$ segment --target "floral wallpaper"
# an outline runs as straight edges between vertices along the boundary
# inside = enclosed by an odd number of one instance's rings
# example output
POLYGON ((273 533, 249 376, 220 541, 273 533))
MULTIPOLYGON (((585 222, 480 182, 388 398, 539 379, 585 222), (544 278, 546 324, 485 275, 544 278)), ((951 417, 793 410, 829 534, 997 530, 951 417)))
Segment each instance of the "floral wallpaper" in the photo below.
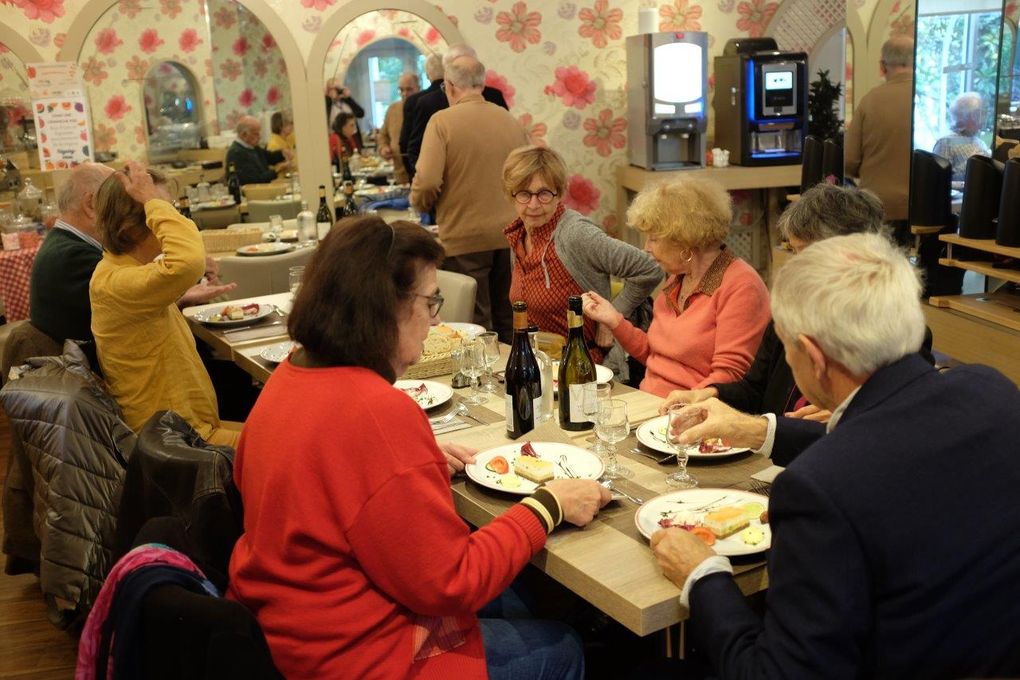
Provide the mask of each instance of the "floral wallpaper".
MULTIPOLYGON (((637 33, 639 7, 648 0, 439 0, 437 7, 453 21, 487 66, 489 84, 502 90, 517 120, 528 130, 535 142, 547 144, 564 153, 570 169, 567 204, 589 215, 611 231, 616 231, 616 168, 626 162, 625 36, 637 33)), ((123 78, 123 68, 132 57, 148 60, 165 51, 184 59, 203 49, 219 48, 206 61, 196 61, 206 72, 198 74, 204 91, 215 60, 216 103, 227 112, 221 119, 226 124, 231 113, 265 106, 266 88, 248 85, 252 95, 239 102, 245 88, 238 92, 236 67, 227 67, 234 43, 223 44, 214 15, 215 43, 196 27, 202 0, 144 0, 150 15, 116 24, 116 39, 124 42, 108 55, 97 56, 110 79, 123 78), (188 27, 197 29, 193 38, 181 40, 188 27), (150 31, 155 37, 142 40, 150 31)), ((730 37, 767 35, 769 24, 784 2, 815 2, 811 0, 659 0, 656 5, 659 30, 703 30, 710 34, 710 57, 716 56, 730 37)), ((75 13, 85 0, 0 0, 0 19, 24 33, 45 55, 54 56, 75 13)), ((290 30, 305 56, 325 20, 346 3, 342 0, 266 0, 290 30)), ((96 113, 119 145, 126 135, 125 154, 136 148, 133 138, 140 108, 138 92, 110 108, 119 118, 96 113)), ((739 200, 737 223, 753 225, 757 218, 750 200, 739 200)), ((265 33, 258 29, 246 35, 249 51, 261 49, 265 33)), ((142 0, 121 0, 121 4, 141 13, 142 0)), ((106 100, 93 107, 102 113, 114 93, 108 91, 106 100)), ((379 26, 372 38, 383 37, 379 26)))
POLYGON ((328 50, 323 72, 326 79, 336 77, 342 81, 348 67, 355 56, 360 50, 378 40, 393 37, 399 37, 411 43, 423 54, 428 55, 434 52, 442 53, 448 46, 445 40, 436 28, 416 15, 399 10, 386 9, 367 13, 349 23, 339 32, 328 50))

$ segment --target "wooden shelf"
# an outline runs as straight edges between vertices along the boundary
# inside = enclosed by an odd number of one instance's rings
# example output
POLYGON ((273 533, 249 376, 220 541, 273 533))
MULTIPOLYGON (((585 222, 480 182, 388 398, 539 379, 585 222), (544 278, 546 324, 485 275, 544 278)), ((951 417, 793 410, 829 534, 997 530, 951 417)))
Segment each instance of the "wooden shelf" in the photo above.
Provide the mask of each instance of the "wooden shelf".
POLYGON ((756 189, 800 186, 801 166, 796 164, 781 166, 729 166, 722 168, 712 167, 665 171, 652 171, 632 165, 620 166, 617 170, 617 177, 620 187, 638 193, 649 184, 675 177, 690 176, 691 172, 718 182, 728 191, 744 189, 756 189))
POLYGON ((1020 283, 1020 270, 1012 269, 994 268, 989 262, 965 261, 948 258, 939 258, 939 264, 946 266, 959 268, 971 271, 987 276, 1016 283, 1020 283))
POLYGON ((939 236, 940 240, 949 244, 962 246, 991 253, 1020 259, 1020 248, 1001 246, 996 243, 994 239, 974 239, 961 237, 957 234, 944 234, 939 236))
POLYGON ((1011 304, 1011 299, 1004 296, 992 296, 984 294, 945 296, 934 296, 929 299, 929 304, 936 307, 953 310, 1020 332, 1020 296, 1011 304))

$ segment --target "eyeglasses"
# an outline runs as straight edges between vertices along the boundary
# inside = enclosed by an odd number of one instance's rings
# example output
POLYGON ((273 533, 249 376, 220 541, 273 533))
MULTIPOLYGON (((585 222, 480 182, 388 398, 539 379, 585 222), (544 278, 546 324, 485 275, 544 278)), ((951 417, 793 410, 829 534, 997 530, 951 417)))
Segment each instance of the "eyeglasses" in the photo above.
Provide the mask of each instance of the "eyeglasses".
POLYGON ((532 197, 537 197, 541 204, 549 204, 558 194, 547 189, 543 189, 533 193, 528 190, 520 190, 512 194, 516 202, 523 205, 530 203, 532 197))
POLYGON ((439 314, 444 302, 444 298, 438 291, 437 293, 430 295, 417 294, 418 297, 422 297, 427 299, 430 316, 434 318, 439 314))

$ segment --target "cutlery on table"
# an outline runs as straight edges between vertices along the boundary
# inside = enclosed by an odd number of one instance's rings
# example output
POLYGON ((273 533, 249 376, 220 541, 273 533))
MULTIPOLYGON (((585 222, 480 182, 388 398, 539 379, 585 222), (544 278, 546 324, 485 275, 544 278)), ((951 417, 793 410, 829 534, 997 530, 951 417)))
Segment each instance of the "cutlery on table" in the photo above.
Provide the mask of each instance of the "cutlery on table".
POLYGON ((277 321, 279 322, 265 323, 258 323, 235 327, 222 331, 222 335, 227 335, 242 331, 258 328, 267 328, 277 326, 285 325, 283 321, 277 321))
POLYGON ((571 479, 575 479, 579 477, 576 475, 570 467, 566 454, 561 454, 558 459, 557 464, 567 477, 571 479))
POLYGON ((611 491, 615 497, 618 495, 637 505, 643 505, 644 500, 631 495, 615 486, 613 480, 607 479, 599 481, 599 484, 611 491))

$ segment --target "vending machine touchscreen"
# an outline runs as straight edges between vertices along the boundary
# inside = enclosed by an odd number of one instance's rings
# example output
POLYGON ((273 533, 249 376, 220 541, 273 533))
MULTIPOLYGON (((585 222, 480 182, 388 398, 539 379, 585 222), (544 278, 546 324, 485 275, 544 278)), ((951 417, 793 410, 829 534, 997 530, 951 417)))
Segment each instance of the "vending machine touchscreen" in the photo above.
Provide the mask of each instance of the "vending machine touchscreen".
POLYGON ((779 63, 780 64, 759 64, 762 74, 759 80, 762 84, 761 101, 761 110, 757 112, 759 117, 778 116, 788 116, 796 114, 797 110, 796 104, 797 98, 796 90, 797 84, 795 65, 779 63))

